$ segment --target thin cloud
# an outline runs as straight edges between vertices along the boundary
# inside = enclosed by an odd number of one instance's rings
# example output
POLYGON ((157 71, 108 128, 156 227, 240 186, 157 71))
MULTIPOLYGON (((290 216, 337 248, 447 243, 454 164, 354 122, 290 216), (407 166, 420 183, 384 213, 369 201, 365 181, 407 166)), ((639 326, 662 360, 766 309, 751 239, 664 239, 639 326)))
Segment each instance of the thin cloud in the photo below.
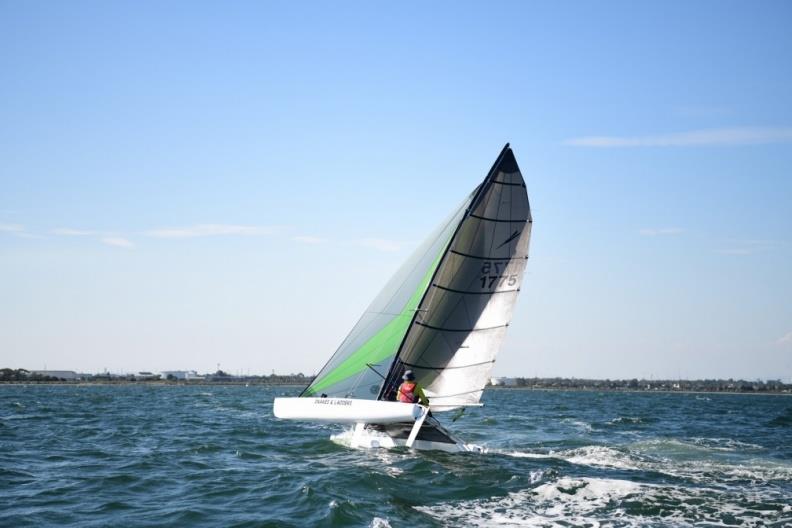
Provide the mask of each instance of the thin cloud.
POLYGON ((25 227, 20 224, 0 224, 0 232, 13 234, 18 233, 22 233, 25 231, 25 227))
POLYGON ((731 248, 718 250, 716 252, 720 254, 725 255, 742 256, 755 254, 757 251, 752 249, 744 248, 731 248))
POLYGON ((767 239, 734 239, 733 241, 744 244, 748 245, 759 246, 778 246, 781 242, 777 240, 767 239))
POLYGON ((641 236, 670 236, 679 235, 684 233, 684 229, 678 228, 647 228, 638 230, 641 236))
POLYGON ((39 239, 44 239, 47 237, 37 234, 31 233, 24 231, 22 232, 16 232, 12 233, 12 235, 19 238, 30 239, 34 239, 41 240, 39 239))
POLYGON ((359 246, 377 250, 384 252, 395 252, 401 250, 401 244, 395 241, 386 239, 376 238, 365 238, 354 241, 354 243, 359 246))
POLYGON ((127 248, 131 248, 135 245, 129 240, 125 238, 121 237, 105 237, 101 239, 101 242, 107 245, 116 247, 127 248))
POLYGON ((716 250, 716 253, 724 255, 740 256, 753 255, 759 253, 770 251, 782 245, 780 241, 765 239, 732 239, 725 242, 730 246, 723 249, 716 250))
POLYGON ((222 236, 260 236, 273 234, 279 229, 272 226, 256 226, 240 225, 218 224, 202 224, 187 227, 155 229, 144 232, 144 235, 157 238, 188 238, 222 236))
POLYGON ((50 230, 52 234, 64 236, 90 236, 99 234, 95 231, 89 230, 84 230, 68 228, 57 228, 50 230))
POLYGON ((24 225, 18 224, 0 224, 0 234, 3 233, 19 238, 28 239, 42 239, 46 237, 40 235, 28 232, 24 225))
POLYGON ((657 147, 712 146, 726 146, 749 145, 792 142, 792 127, 732 127, 728 128, 706 129, 666 134, 643 136, 587 136, 565 140, 563 143, 570 146, 604 148, 657 147))
POLYGON ((673 109, 674 114, 684 117, 695 117, 699 118, 704 117, 720 117, 734 114, 734 110, 732 108, 721 106, 705 106, 698 105, 694 106, 678 106, 673 109))
POLYGON ((776 344, 781 345, 792 344, 792 331, 791 331, 779 338, 776 342, 776 344))
POLYGON ((297 242, 313 245, 320 244, 326 242, 326 240, 322 238, 311 236, 296 236, 291 239, 297 242))

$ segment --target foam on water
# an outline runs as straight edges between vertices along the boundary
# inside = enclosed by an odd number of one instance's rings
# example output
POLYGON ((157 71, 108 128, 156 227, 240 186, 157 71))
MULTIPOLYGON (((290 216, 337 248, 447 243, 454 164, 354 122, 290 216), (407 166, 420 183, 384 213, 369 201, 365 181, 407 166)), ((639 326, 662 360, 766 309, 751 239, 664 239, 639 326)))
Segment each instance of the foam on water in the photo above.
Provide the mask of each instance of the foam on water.
POLYGON ((346 447, 350 447, 352 443, 352 439, 354 434, 354 428, 345 428, 341 433, 331 434, 330 439, 333 442, 339 445, 346 447))
POLYGON ((587 446, 585 447, 560 452, 556 456, 572 464, 596 466, 623 469, 640 469, 643 461, 638 459, 635 455, 604 446, 587 446))
POLYGON ((739 451, 760 451, 764 449, 762 446, 756 444, 728 438, 708 438, 694 437, 689 439, 689 441, 696 445, 705 447, 709 449, 721 451, 728 451, 732 452, 739 451))
POLYGON ((586 433, 590 433, 592 430, 592 426, 590 423, 583 421, 569 418, 565 418, 560 422, 571 425, 576 429, 581 432, 586 433))
POLYGON ((609 424, 615 425, 618 424, 639 424, 644 423, 645 420, 643 418, 637 417, 620 416, 609 421, 609 424))
POLYGON ((770 494, 765 496, 751 495, 732 490, 648 484, 618 479, 564 477, 531 489, 508 493, 506 496, 455 502, 415 508, 448 526, 532 526, 537 527, 574 526, 677 526, 681 527, 706 525, 711 526, 764 526, 771 523, 781 526, 792 521, 792 509, 781 494, 770 494))
POLYGON ((557 458, 552 454, 533 452, 511 451, 506 451, 488 450, 487 453, 496 453, 503 454, 517 458, 527 458, 542 459, 557 458))
POLYGON ((675 440, 659 440, 632 445, 621 449, 596 445, 560 451, 538 452, 504 451, 500 453, 519 458, 556 459, 578 465, 627 470, 662 473, 671 476, 684 478, 697 482, 708 482, 715 478, 725 482, 738 481, 747 481, 762 482, 777 480, 786 482, 792 480, 792 464, 785 461, 753 458, 740 460, 742 462, 730 462, 702 457, 693 460, 688 457, 676 458, 672 454, 691 449, 708 451, 697 444, 675 440))

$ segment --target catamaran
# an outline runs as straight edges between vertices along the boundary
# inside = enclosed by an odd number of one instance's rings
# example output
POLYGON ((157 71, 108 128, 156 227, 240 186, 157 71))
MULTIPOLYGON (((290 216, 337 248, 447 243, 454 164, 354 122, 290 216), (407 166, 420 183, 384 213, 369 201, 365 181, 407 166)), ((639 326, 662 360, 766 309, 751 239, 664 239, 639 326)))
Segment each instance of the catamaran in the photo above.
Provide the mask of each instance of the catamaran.
POLYGON ((299 397, 275 398, 273 412, 279 418, 355 425, 349 442, 352 447, 387 448, 402 446, 416 449, 458 452, 475 450, 441 424, 436 414, 478 405, 512 316, 527 262, 532 220, 526 186, 511 148, 506 143, 484 180, 408 259, 369 306, 324 367, 299 397), (429 400, 429 406, 396 401, 396 392, 405 371, 410 369, 429 400))

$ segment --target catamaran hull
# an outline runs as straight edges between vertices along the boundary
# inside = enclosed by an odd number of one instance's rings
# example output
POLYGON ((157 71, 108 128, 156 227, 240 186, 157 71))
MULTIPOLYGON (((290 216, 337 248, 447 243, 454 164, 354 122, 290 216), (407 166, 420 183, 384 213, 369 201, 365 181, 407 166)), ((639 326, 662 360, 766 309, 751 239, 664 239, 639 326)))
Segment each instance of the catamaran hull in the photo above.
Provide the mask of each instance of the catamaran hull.
POLYGON ((337 423, 370 423, 385 424, 403 422, 412 422, 419 418, 424 412, 420 405, 397 402, 343 398, 276 398, 273 407, 273 412, 276 418, 337 423))
POLYGON ((419 405, 396 402, 342 398, 276 398, 273 407, 274 414, 277 418, 322 422, 356 424, 353 431, 344 435, 337 435, 334 439, 342 441, 356 448, 385 448, 406 447, 421 450, 438 450, 450 452, 476 451, 455 437, 434 418, 427 415, 427 409, 419 405))

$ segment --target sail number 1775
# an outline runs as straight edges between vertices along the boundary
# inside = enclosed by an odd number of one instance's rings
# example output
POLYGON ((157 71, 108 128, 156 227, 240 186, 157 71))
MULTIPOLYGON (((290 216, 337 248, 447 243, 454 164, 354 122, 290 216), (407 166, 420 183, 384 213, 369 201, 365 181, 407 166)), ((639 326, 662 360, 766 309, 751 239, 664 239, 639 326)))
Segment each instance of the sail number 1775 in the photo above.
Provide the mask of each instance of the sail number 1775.
POLYGON ((515 286, 517 282, 517 274, 505 274, 507 263, 494 261, 486 261, 482 264, 481 271, 482 275, 479 279, 481 282, 481 289, 491 289, 505 285, 510 286, 515 286))

